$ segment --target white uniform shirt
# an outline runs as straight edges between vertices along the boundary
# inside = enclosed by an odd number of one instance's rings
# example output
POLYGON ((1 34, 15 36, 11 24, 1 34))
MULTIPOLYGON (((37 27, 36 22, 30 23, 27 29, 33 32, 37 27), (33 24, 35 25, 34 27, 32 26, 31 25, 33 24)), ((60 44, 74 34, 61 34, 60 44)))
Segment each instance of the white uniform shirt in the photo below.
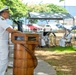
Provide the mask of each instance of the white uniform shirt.
POLYGON ((10 26, 5 19, 1 16, 0 17, 0 44, 4 43, 8 41, 8 34, 9 32, 5 30, 9 27, 10 27, 10 26))

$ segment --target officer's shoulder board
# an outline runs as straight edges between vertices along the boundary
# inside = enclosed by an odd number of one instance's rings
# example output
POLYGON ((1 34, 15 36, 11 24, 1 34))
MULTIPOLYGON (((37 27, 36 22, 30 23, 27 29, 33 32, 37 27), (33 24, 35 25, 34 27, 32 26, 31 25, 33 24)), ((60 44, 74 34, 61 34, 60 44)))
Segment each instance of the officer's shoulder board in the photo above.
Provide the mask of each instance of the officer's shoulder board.
POLYGON ((1 20, 4 20, 4 18, 1 18, 1 20))

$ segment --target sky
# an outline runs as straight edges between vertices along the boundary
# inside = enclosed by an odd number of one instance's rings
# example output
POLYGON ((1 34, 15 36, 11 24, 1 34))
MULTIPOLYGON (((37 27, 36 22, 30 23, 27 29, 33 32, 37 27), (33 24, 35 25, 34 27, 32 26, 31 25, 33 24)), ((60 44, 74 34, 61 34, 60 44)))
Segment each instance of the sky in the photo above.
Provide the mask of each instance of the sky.
POLYGON ((68 6, 76 6, 76 1, 74 0, 65 0, 61 2, 58 1, 60 0, 21 0, 25 3, 29 3, 30 4, 35 3, 33 4, 44 3, 53 3, 60 6, 65 6, 63 5, 68 6))

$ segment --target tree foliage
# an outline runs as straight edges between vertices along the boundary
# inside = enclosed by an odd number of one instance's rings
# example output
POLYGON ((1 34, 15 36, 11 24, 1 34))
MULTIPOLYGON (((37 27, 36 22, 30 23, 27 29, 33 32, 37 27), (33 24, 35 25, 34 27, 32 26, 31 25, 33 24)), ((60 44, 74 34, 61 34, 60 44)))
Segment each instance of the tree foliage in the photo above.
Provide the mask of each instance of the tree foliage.
MULTIPOLYGON (((23 16, 26 16, 26 13, 27 13, 27 8, 26 8, 26 5, 23 4, 20 0, 2 0, 0 1, 0 6, 2 2, 3 6, 8 6, 10 10, 10 12, 13 18, 17 19, 23 17, 23 16)), ((1 7, 1 6, 0 7, 1 7)))
POLYGON ((0 0, 0 10, 3 6, 3 4, 0 0))
POLYGON ((67 13, 67 10, 57 5, 51 4, 41 4, 37 5, 32 5, 28 6, 28 11, 31 12, 44 12, 53 13, 60 12, 65 13, 63 12, 67 13))
POLYGON ((63 1, 65 0, 59 0, 59 2, 63 1))

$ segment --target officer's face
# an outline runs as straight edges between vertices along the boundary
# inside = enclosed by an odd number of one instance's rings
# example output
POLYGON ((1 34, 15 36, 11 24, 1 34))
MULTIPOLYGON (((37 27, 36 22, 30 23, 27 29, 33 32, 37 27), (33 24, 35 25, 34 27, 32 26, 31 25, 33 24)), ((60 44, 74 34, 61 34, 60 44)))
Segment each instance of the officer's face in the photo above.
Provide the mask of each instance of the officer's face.
POLYGON ((9 18, 9 14, 10 15, 8 10, 6 11, 4 11, 2 15, 5 19, 9 18))

